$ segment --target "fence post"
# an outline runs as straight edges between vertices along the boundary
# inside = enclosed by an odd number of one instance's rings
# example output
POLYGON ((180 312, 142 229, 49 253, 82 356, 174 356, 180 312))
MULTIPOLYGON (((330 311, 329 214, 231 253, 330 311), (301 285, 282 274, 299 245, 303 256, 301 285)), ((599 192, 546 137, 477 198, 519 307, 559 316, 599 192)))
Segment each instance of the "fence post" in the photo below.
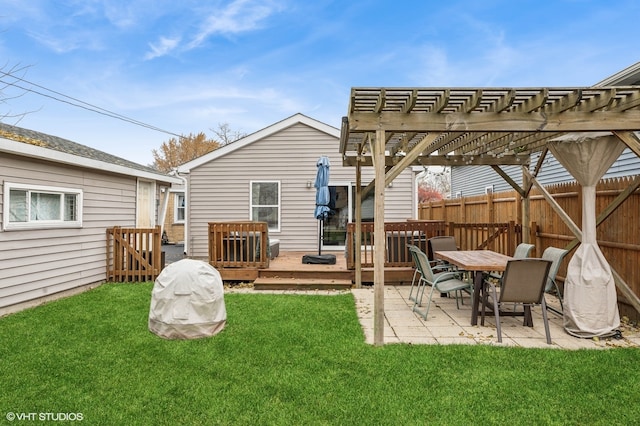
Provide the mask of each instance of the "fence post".
MULTIPOLYGON (((536 256, 537 256, 538 248, 542 251, 541 240, 537 237, 538 231, 537 223, 534 221, 532 221, 529 230, 530 234, 529 238, 531 243, 535 245, 536 256)), ((524 228, 523 231, 524 233, 524 228)))
POLYGON ((507 253, 511 254, 515 252, 515 247, 517 244, 517 240, 516 242, 517 236, 515 230, 515 222, 513 221, 509 221, 508 224, 508 248, 507 253))
POLYGON ((153 235, 153 253, 154 257, 153 270, 154 277, 150 279, 155 279, 161 272, 164 266, 162 259, 163 254, 161 244, 161 226, 156 225, 153 235))
POLYGON ((487 212, 488 218, 487 222, 490 223, 495 223, 495 214, 493 198, 493 191, 490 192, 486 194, 487 206, 487 212))

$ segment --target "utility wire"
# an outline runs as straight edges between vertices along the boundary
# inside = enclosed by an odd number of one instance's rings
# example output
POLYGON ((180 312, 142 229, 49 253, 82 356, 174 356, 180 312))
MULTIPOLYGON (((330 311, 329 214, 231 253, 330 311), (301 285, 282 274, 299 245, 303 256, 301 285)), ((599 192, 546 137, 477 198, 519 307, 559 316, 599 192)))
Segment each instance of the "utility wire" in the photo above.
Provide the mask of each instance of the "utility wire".
POLYGON ((105 109, 78 99, 53 90, 0 70, 0 81, 6 85, 11 86, 61 102, 93 112, 98 113, 113 118, 156 131, 174 136, 182 139, 184 136, 160 128, 134 119, 105 109), (31 88, 20 85, 15 82, 9 82, 2 79, 1 77, 9 77, 14 79, 55 94, 70 100, 61 99, 55 96, 38 91, 31 88))

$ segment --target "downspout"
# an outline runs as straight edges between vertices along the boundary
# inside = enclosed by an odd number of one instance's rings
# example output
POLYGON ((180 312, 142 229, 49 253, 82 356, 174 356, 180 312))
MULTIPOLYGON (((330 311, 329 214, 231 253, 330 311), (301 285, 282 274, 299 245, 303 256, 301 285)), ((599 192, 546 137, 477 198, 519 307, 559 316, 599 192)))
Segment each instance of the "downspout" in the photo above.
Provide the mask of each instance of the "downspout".
POLYGON ((160 188, 161 195, 163 196, 161 202, 158 222, 160 223, 161 231, 161 236, 164 231, 164 226, 166 218, 166 213, 170 194, 169 187, 164 187, 164 186, 160 188))
POLYGON ((185 255, 188 255, 189 252, 188 247, 189 247, 188 240, 188 229, 189 217, 190 203, 188 193, 187 179, 179 174, 178 168, 174 168, 169 174, 174 176, 182 180, 184 189, 185 205, 185 217, 183 231, 183 242, 184 246, 183 250, 185 255))

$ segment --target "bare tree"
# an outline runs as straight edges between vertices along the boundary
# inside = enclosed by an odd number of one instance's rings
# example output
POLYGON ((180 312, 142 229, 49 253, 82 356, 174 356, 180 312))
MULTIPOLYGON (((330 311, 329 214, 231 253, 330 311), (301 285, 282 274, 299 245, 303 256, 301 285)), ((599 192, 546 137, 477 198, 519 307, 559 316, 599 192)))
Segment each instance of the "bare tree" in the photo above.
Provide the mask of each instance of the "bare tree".
POLYGON ((218 128, 216 129, 210 128, 211 131, 215 133, 222 146, 232 143, 246 136, 246 133, 236 130, 231 129, 228 123, 218 123, 218 128))
POLYGON ((35 111, 15 113, 9 107, 11 101, 22 97, 29 90, 19 83, 21 83, 28 70, 32 66, 23 66, 19 64, 10 66, 7 62, 0 67, 0 103, 3 107, 0 110, 0 123, 8 120, 12 121, 12 124, 17 124, 28 114, 35 111), (16 89, 19 90, 17 94, 10 93, 16 89))

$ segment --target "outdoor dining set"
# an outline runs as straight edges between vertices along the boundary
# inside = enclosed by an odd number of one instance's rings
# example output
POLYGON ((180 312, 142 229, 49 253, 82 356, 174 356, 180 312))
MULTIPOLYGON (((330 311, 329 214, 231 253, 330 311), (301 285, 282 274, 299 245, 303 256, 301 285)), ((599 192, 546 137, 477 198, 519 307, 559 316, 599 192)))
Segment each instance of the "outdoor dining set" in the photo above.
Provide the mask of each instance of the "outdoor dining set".
POLYGON ((415 263, 415 271, 410 290, 409 299, 414 302, 412 309, 426 321, 434 294, 455 297, 457 308, 463 301, 463 292, 470 294, 472 300, 471 325, 477 325, 479 316, 482 325, 487 314, 495 316, 498 342, 502 342, 500 316, 523 316, 523 326, 534 327, 530 308, 541 305, 547 343, 551 345, 551 339, 547 315, 547 310, 558 311, 546 304, 544 294, 553 291, 559 300, 562 310, 562 292, 556 281, 556 275, 560 264, 569 251, 553 247, 546 248, 540 258, 529 257, 534 247, 532 244, 522 243, 517 246, 512 256, 506 255, 489 250, 458 250, 454 236, 431 237, 427 242, 427 252, 414 245, 407 245, 415 263))

